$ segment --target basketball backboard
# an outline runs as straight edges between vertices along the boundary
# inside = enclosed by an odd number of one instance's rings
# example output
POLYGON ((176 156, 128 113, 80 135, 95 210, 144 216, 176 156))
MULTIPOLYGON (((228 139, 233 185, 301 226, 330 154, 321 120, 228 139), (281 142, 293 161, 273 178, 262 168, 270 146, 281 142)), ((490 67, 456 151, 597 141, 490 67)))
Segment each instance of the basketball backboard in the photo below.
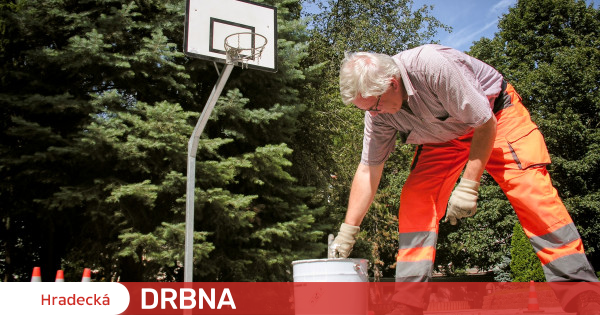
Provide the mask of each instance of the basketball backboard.
POLYGON ((185 28, 184 51, 188 56, 222 63, 226 63, 225 39, 233 33, 246 33, 240 38, 235 38, 240 45, 251 49, 256 45, 261 45, 266 38, 266 44, 259 58, 250 58, 247 62, 247 67, 270 72, 277 72, 277 19, 276 8, 265 4, 242 0, 187 0, 185 28), (258 36, 246 35, 249 33, 254 33, 264 36, 264 38, 258 36))

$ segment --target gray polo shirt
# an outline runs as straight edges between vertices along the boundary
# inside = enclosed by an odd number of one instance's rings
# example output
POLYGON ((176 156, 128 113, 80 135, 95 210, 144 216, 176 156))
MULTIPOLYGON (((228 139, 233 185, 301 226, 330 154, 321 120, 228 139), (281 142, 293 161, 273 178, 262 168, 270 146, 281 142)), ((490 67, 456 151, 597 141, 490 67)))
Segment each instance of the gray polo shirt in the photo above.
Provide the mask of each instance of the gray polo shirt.
POLYGON ((399 68, 408 96, 408 101, 398 113, 373 116, 366 111, 361 163, 367 165, 377 165, 385 162, 394 148, 397 136, 404 143, 416 144, 441 143, 455 139, 470 132, 475 128, 487 122, 493 115, 492 109, 495 98, 500 94, 503 77, 498 71, 485 63, 459 51, 448 47, 437 45, 424 45, 392 56, 399 68))

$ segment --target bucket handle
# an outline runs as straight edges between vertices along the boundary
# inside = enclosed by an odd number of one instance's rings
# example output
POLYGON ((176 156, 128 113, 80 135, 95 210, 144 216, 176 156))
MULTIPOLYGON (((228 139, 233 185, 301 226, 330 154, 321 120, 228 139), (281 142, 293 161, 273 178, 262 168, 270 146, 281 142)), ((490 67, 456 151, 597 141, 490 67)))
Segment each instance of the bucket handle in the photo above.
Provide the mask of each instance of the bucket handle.
POLYGON ((360 272, 366 276, 368 275, 366 271, 362 268, 361 264, 355 263, 354 266, 354 270, 358 272, 360 271, 360 272))

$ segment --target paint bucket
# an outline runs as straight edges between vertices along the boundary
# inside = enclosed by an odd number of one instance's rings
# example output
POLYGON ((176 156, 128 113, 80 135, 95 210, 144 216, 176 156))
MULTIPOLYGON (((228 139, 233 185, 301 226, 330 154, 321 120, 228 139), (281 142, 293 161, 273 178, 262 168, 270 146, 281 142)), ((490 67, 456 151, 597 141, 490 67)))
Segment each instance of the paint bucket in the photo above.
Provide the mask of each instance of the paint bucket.
POLYGON ((313 259, 292 262, 293 268, 295 314, 358 314, 362 315, 367 314, 368 302, 368 261, 364 259, 313 259))
POLYGON ((293 268, 293 274, 294 282, 368 282, 368 261, 365 259, 336 259, 321 259, 301 260, 292 262, 293 268))

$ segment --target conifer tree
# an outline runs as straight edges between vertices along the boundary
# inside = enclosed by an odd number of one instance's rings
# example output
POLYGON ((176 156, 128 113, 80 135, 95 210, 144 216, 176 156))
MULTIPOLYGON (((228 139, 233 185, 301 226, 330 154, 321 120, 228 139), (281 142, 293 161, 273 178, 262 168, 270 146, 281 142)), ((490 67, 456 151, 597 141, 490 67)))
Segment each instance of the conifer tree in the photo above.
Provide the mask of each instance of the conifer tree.
POLYGON ((532 281, 541 282, 545 281, 545 276, 540 261, 537 257, 529 240, 523 230, 522 226, 517 222, 514 227, 511 242, 511 258, 510 265, 511 277, 514 282, 527 282, 532 281))
MULTIPOLYGON (((60 267, 66 270, 67 278, 76 279, 83 267, 93 267, 95 280, 148 281, 182 281, 187 140, 217 77, 212 63, 187 58, 182 54, 184 2, 167 0, 105 1, 47 0, 7 15, 9 40, 3 47, 0 96, 2 139, 0 165, 2 206, 3 272, 9 280, 24 280, 33 265, 41 265, 45 279, 51 279, 53 271, 60 267)), ((278 8, 279 36, 279 72, 275 74, 235 69, 200 141, 196 168, 195 281, 290 280, 291 260, 314 257, 325 250, 319 224, 315 223, 322 210, 312 188, 300 184, 291 173, 300 174, 291 162, 298 118, 306 108, 298 94, 299 87, 311 79, 311 72, 299 67, 306 53, 304 29, 298 19, 299 5, 295 0, 269 1, 278 8)))

